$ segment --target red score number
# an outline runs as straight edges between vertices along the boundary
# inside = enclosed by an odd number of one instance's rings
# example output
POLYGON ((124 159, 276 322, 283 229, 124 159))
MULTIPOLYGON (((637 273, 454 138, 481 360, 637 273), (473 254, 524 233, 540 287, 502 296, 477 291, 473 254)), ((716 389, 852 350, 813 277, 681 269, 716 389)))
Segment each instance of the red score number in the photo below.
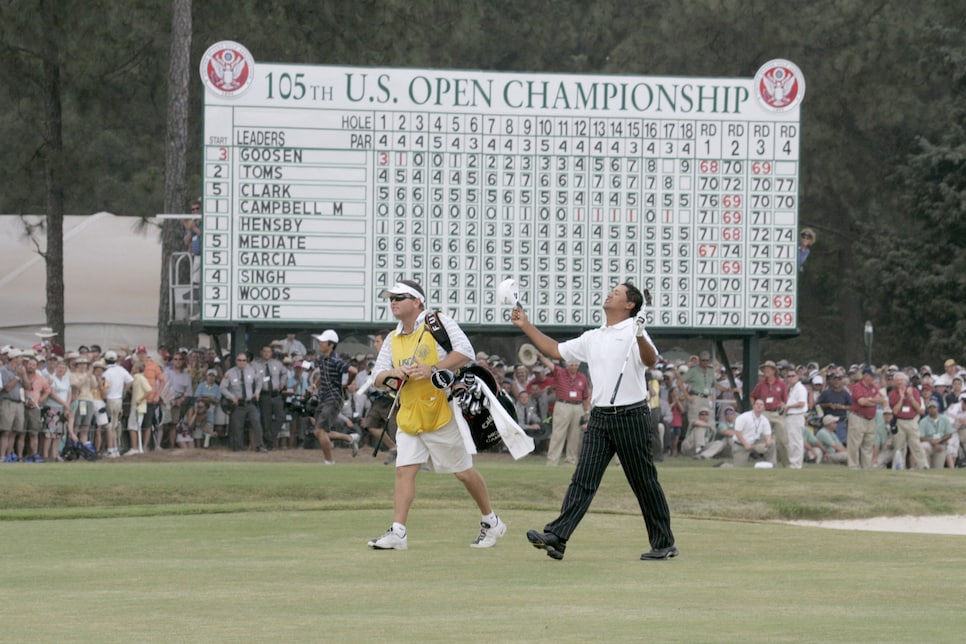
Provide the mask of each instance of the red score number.
POLYGON ((790 312, 780 313, 776 312, 773 317, 774 324, 777 326, 791 326, 793 322, 793 316, 790 312))
POLYGON ((702 160, 699 164, 699 172, 707 174, 714 174, 718 173, 719 166, 719 162, 716 160, 702 160))
POLYGON ((764 161, 757 161, 752 163, 752 173, 755 175, 764 175, 771 174, 772 170, 772 166, 770 162, 764 161))
POLYGON ((742 202, 741 195, 724 195, 722 198, 722 204, 725 208, 729 208, 733 207, 735 208, 740 207, 742 202))
POLYGON ((741 223, 742 219, 742 211, 724 211, 722 215, 722 219, 723 223, 737 225, 741 223))
POLYGON ((699 244, 698 249, 698 255, 701 257, 716 257, 717 245, 715 244, 699 244))
POLYGON ((792 296, 788 295, 776 295, 773 299, 773 304, 775 308, 792 308, 794 302, 792 296))
POLYGON ((725 261, 721 263, 722 272, 726 274, 737 274, 741 273, 741 262, 737 261, 725 261))

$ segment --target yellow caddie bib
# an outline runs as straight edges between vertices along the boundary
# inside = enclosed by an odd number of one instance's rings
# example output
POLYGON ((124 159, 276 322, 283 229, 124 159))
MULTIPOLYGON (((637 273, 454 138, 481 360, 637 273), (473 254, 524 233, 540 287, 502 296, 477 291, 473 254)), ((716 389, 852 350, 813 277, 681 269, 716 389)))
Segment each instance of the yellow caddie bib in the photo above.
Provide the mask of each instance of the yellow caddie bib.
MULTIPOLYGON (((397 425, 399 429, 409 434, 435 431, 447 424, 453 418, 445 390, 436 389, 428 379, 417 381, 407 381, 400 391, 397 418, 397 425)), ((392 360, 394 368, 411 363, 415 354, 415 360, 423 364, 434 365, 439 362, 436 339, 429 333, 422 333, 423 323, 415 329, 413 333, 405 335, 393 334, 391 338, 392 360)))

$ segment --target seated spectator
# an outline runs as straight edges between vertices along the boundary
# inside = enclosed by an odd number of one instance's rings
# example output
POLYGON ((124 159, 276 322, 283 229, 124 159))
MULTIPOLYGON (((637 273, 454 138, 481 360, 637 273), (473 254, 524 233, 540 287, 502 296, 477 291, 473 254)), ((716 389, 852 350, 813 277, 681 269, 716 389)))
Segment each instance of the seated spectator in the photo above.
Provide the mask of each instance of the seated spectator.
POLYGON ((894 423, 894 415, 891 409, 886 407, 876 416, 875 435, 873 446, 873 467, 878 468, 885 468, 891 465, 895 454, 893 429, 894 423))
POLYGON ((927 414, 919 421, 919 437, 928 467, 942 469, 944 464, 950 468, 954 468, 960 445, 959 437, 947 415, 939 415, 938 410, 938 404, 934 401, 930 401, 927 405, 927 414))
POLYGON ((847 464, 848 460, 848 454, 847 449, 840 440, 837 433, 837 427, 840 422, 837 416, 830 414, 826 414, 822 420, 823 426, 816 434, 816 438, 818 442, 824 450, 823 462, 843 464, 847 464))
POLYGON ((765 407, 764 399, 755 399, 752 409, 739 415, 735 421, 735 428, 731 430, 726 430, 722 433, 732 439, 733 463, 735 467, 745 467, 753 453, 763 457, 774 465, 776 461, 776 450, 769 419, 764 415, 765 407))
POLYGON ((715 433, 711 440, 697 457, 703 459, 710 459, 717 456, 728 457, 733 457, 732 443, 737 415, 733 407, 728 407, 724 408, 723 419, 719 422, 715 433))
POLYGON ((847 421, 848 413, 851 407, 852 399, 850 392, 845 386, 843 377, 836 370, 830 377, 830 387, 821 393, 817 401, 817 406, 821 408, 823 416, 832 415, 836 417, 838 421, 834 430, 840 442, 844 444, 847 436, 847 421))
POLYGON ((715 432, 710 410, 706 408, 703 408, 698 411, 697 417, 691 422, 687 433, 681 446, 682 453, 691 454, 696 459, 700 458, 706 446, 711 439, 715 432))

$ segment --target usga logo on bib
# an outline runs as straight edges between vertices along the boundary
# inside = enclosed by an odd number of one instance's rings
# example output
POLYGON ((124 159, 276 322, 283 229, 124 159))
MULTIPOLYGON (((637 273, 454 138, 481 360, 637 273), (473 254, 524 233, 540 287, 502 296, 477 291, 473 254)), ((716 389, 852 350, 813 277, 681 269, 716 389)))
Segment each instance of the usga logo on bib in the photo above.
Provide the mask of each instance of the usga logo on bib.
POLYGON ((208 90, 215 94, 226 97, 232 97, 241 95, 249 88, 254 79, 254 59, 248 50, 240 44, 232 41, 222 41, 210 46, 201 59, 200 72, 203 81, 208 90))
POLYGON ((757 99, 765 109, 775 112, 785 112, 798 106, 804 98, 805 90, 805 81, 801 70, 792 62, 782 59, 775 59, 764 64, 758 71, 754 79, 754 86, 757 99))

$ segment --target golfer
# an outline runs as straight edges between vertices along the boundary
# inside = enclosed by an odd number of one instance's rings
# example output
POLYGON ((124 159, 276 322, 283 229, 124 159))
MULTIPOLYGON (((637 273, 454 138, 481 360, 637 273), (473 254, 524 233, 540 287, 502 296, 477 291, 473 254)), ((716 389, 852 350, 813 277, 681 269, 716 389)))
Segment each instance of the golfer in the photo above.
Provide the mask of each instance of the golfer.
POLYGON ((529 530, 526 537, 534 547, 545 550, 550 557, 558 560, 563 558, 567 542, 588 509, 611 459, 616 454, 642 511, 651 549, 641 555, 641 560, 659 560, 672 558, 678 555, 670 525, 670 512, 653 462, 650 417, 646 381, 647 369, 657 363, 658 351, 644 328, 644 315, 639 315, 644 301, 642 292, 630 283, 617 285, 606 297, 603 306, 605 326, 587 331, 577 338, 561 343, 551 339, 531 324, 522 308, 518 306, 511 313, 511 322, 526 334, 540 352, 551 358, 586 361, 593 386, 592 409, 582 443, 576 468, 562 504, 560 515, 545 526, 544 531, 529 530))
POLYGON ((392 312, 399 323, 383 344, 373 368, 374 384, 380 388, 393 379, 399 382, 396 444, 397 448, 393 523, 384 535, 368 542, 369 547, 379 550, 406 550, 408 546, 406 526, 409 511, 415 495, 415 480, 420 468, 431 458, 436 473, 453 473, 463 484, 481 510, 481 531, 470 547, 491 548, 506 531, 506 526, 493 511, 484 478, 473 466, 472 457, 467 450, 448 401, 446 390, 436 388, 431 379, 435 371, 456 370, 476 356, 471 343, 455 321, 444 315, 438 317, 453 347, 448 353, 437 341, 432 332, 426 333, 425 293, 419 284, 410 280, 404 280, 381 292, 381 296, 389 299, 392 312))

